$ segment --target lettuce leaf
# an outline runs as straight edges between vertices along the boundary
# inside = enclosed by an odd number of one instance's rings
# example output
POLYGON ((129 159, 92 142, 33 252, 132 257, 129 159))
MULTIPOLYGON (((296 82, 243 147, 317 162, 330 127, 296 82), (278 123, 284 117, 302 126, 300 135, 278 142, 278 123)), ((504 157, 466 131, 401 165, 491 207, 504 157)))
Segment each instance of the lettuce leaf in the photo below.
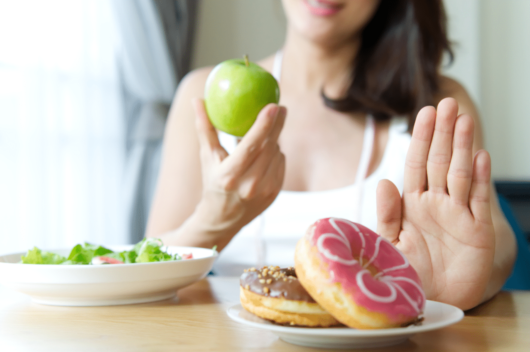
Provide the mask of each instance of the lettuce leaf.
POLYGON ((42 254, 43 264, 62 264, 66 259, 65 257, 55 253, 43 251, 42 254))
POLYGON ((155 262, 164 261, 178 260, 177 258, 178 254, 174 256, 161 249, 163 243, 160 239, 152 238, 145 238, 135 246, 133 250, 137 253, 136 263, 155 262))
POLYGON ((105 256, 117 259, 127 264, 179 260, 183 258, 178 254, 171 255, 167 253, 167 249, 163 249, 163 243, 160 239, 150 238, 145 238, 138 243, 129 251, 115 252, 105 247, 92 244, 86 242, 83 244, 78 244, 74 246, 67 257, 62 256, 51 252, 42 251, 36 247, 28 251, 26 255, 21 257, 21 263, 26 264, 50 264, 73 265, 86 265, 91 264, 93 257, 105 256))
POLYGON ((105 256, 119 260, 125 263, 126 264, 135 263, 136 261, 137 253, 133 250, 129 251, 115 252, 107 254, 105 256))
POLYGON ((107 255, 114 252, 111 250, 102 246, 98 246, 87 243, 83 245, 79 244, 75 246, 71 251, 67 259, 75 264, 90 264, 93 258, 97 256, 107 255))
POLYGON ((66 261, 66 258, 58 254, 50 252, 42 251, 36 247, 28 251, 26 255, 21 257, 22 264, 61 264, 66 261))

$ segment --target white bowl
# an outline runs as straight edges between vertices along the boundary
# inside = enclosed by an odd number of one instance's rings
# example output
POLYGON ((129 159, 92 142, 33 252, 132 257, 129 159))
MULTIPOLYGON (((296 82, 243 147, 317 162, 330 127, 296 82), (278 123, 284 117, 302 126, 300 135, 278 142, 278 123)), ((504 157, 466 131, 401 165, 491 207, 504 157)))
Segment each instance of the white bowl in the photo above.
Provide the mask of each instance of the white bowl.
MULTIPOLYGON (((209 249, 190 247, 167 247, 169 253, 193 253, 193 259, 163 262, 128 264, 98 265, 49 265, 19 264, 22 253, 0 256, 0 283, 15 290, 29 295, 37 303, 52 305, 71 306, 96 306, 129 304, 150 302, 174 297, 177 290, 201 279, 207 275, 211 269, 217 256, 217 252, 209 249)), ((117 251, 130 250, 134 246, 107 246, 112 250, 117 251)), ((52 252, 67 256, 70 250, 50 250, 52 252)))

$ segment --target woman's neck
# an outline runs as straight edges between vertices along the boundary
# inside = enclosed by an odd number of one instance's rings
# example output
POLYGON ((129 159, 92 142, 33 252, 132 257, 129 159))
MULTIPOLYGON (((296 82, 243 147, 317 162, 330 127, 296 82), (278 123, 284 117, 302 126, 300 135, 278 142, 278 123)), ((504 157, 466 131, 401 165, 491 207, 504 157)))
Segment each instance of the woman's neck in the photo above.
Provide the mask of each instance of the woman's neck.
POLYGON ((339 45, 328 46, 313 42, 299 35, 294 30, 288 29, 286 39, 283 50, 284 54, 282 68, 282 81, 289 84, 291 88, 300 91, 315 91, 320 93, 321 89, 325 88, 326 95, 332 98, 338 98, 342 96, 350 82, 352 66, 360 44, 360 39, 353 39, 347 43, 342 43, 339 45))

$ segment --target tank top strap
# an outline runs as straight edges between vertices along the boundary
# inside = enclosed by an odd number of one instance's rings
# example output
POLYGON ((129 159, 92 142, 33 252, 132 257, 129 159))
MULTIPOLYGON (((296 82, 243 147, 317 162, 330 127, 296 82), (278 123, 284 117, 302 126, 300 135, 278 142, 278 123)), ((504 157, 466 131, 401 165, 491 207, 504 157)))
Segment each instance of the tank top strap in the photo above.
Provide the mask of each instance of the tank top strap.
POLYGON ((281 49, 276 52, 273 65, 272 72, 273 77, 279 82, 281 77, 282 65, 283 56, 283 52, 281 49))
POLYGON ((366 178, 368 170, 372 157, 373 148, 375 136, 375 123, 373 118, 371 115, 367 115, 362 148, 361 155, 357 170, 355 181, 356 184, 361 184, 364 179, 366 178))

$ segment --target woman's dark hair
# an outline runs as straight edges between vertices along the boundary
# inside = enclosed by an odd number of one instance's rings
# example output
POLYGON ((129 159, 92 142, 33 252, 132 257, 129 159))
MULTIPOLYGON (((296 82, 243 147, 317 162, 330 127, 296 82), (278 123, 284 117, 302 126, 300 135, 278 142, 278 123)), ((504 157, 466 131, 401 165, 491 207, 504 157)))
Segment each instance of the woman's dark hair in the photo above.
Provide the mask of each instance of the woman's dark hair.
POLYGON ((409 119, 409 130, 413 126, 417 112, 424 106, 435 104, 434 96, 439 90, 439 70, 444 52, 448 53, 451 63, 453 59, 453 53, 447 36, 445 11, 441 0, 382 0, 373 17, 363 30, 361 44, 354 62, 352 81, 344 97, 336 100, 329 98, 322 92, 325 105, 334 110, 345 112, 362 112, 372 114, 376 120, 386 120, 397 115, 406 115, 409 119))

